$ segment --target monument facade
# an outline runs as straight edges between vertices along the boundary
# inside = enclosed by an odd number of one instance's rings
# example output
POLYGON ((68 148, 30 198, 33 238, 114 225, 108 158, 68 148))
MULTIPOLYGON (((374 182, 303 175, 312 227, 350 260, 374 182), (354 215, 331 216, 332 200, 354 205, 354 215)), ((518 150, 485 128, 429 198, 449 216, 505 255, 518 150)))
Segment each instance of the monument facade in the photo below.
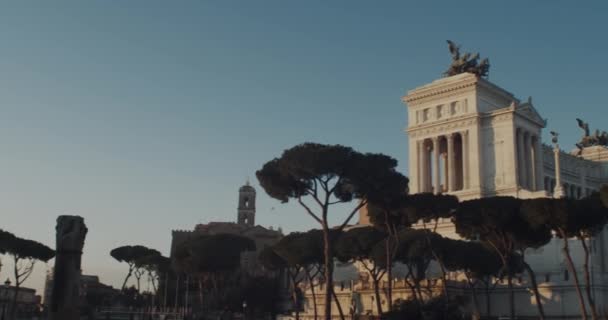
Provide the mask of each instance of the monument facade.
MULTIPOLYGON (((449 42, 452 62, 444 77, 409 91, 402 99, 407 108, 408 122, 405 130, 409 144, 409 163, 410 193, 431 192, 437 194, 452 194, 463 200, 495 196, 512 196, 518 198, 560 197, 583 198, 608 183, 608 134, 598 130, 592 134, 587 123, 578 119, 579 126, 584 130, 583 138, 570 153, 559 149, 556 132, 552 132, 554 139, 552 145, 543 143, 541 137, 549 122, 538 113, 531 98, 520 100, 513 94, 486 79, 489 69, 488 59, 479 60, 479 54, 461 54, 455 43, 449 42)), ((547 317, 579 317, 580 313, 574 287, 561 251, 561 240, 553 239, 547 246, 526 253, 526 259, 535 271, 547 317)), ((599 310, 608 310, 608 234, 605 230, 590 242, 592 247, 591 266, 592 294, 599 310)), ((356 314, 374 314, 376 309, 372 287, 362 279, 365 271, 361 275, 335 285, 335 290, 343 306, 355 305, 356 314)), ((537 310, 532 292, 528 289, 530 280, 523 275, 517 279, 516 291, 517 316, 537 316, 537 310)), ((508 316, 508 288, 499 284, 490 296, 491 316, 508 316)), ((401 285, 399 267, 395 266, 394 279, 384 279, 394 283, 393 299, 407 299, 409 295, 407 286, 401 285)), ((443 220, 438 223, 437 232, 447 237, 459 238, 450 220, 443 220)), ((577 240, 572 240, 571 249, 574 260, 580 262, 583 253, 577 240)), ((307 306, 304 319, 312 314, 310 289, 306 289, 307 306)), ((449 279, 456 287, 463 275, 451 272, 449 279)), ((361 210, 359 224, 370 224, 364 210, 361 210)), ((388 303, 383 295, 385 310, 388 303)))

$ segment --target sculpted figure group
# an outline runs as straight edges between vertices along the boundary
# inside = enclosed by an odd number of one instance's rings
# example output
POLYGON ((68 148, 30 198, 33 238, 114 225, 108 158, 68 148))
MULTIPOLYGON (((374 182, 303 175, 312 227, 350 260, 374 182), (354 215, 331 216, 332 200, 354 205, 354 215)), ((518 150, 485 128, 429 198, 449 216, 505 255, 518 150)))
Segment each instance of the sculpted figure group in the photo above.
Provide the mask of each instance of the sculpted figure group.
POLYGON ((448 70, 444 72, 444 76, 451 76, 463 73, 472 73, 480 77, 486 77, 488 76, 490 64, 488 58, 480 59, 479 53, 472 54, 467 52, 461 55, 460 52, 460 47, 450 40, 447 40, 450 52, 452 56, 452 62, 448 70))
POLYGON ((600 132, 600 130, 596 130, 592 136, 590 133, 589 124, 578 118, 577 117, 578 126, 584 131, 584 135, 582 136, 580 141, 576 145, 579 149, 579 155, 583 148, 593 146, 608 146, 608 132, 604 131, 600 132))

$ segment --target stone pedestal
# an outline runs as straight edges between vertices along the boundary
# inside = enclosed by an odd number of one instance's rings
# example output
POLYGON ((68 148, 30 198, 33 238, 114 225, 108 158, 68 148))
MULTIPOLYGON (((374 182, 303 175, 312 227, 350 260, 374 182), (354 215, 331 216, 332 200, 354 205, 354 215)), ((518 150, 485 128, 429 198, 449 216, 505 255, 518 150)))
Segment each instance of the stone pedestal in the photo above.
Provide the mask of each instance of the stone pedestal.
POLYGON ((56 252, 50 308, 50 320, 80 320, 80 291, 81 259, 82 251, 87 231, 83 218, 78 216, 60 216, 57 218, 56 233, 56 252))

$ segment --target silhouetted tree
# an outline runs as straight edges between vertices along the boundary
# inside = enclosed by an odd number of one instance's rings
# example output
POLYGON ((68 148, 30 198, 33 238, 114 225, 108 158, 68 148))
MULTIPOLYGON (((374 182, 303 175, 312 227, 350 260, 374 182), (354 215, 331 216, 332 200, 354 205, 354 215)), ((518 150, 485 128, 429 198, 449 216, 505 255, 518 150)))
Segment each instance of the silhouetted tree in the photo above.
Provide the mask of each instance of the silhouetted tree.
POLYGON ((8 255, 12 257, 14 262, 13 275, 15 279, 15 288, 10 309, 11 318, 15 318, 17 302, 17 299, 21 285, 29 278, 33 271, 36 261, 40 261, 47 262, 55 256, 55 251, 43 244, 32 240, 20 238, 15 236, 5 235, 5 240, 4 249, 8 255))
MULTIPOLYGON (((287 272, 291 280, 291 276, 288 264, 283 258, 276 253, 273 246, 268 246, 261 250, 258 256, 258 260, 262 266, 266 269, 270 271, 274 271, 279 273, 283 272, 287 272)), ((299 318, 299 312, 296 317, 299 318)), ((279 289, 277 283, 277 291, 279 289)), ((296 294, 295 291, 293 294, 296 294)), ((292 300, 293 296, 292 294, 292 300)), ((316 318, 316 312, 315 315, 316 318)))
MULTIPOLYGON (((489 277, 498 276, 502 266, 500 258, 492 249, 480 242, 458 240, 442 237, 436 237, 434 250, 441 260, 446 270, 453 271, 462 271, 466 278, 468 286, 471 291, 475 311, 478 319, 480 315, 476 289, 476 285, 478 281, 486 282, 489 277)), ((486 312, 489 316, 489 291, 486 289, 486 312)))
MULTIPOLYGON (((149 284, 152 285, 153 295, 154 300, 159 294, 158 290, 161 277, 167 277, 171 267, 171 259, 163 256, 156 250, 151 250, 149 255, 139 258, 136 264, 143 270, 147 273, 148 281, 149 284)), ((156 304, 152 300, 152 305, 156 304)))
MULTIPOLYGON (((145 247, 144 246, 145 250, 137 251, 136 255, 133 258, 135 262, 135 266, 134 275, 136 279, 137 288, 139 292, 141 288, 141 279, 145 274, 149 273, 150 268, 152 268, 155 259, 157 259, 162 256, 159 251, 149 248, 145 247)), ((156 288, 153 289, 156 291, 156 288)))
POLYGON ((405 280, 411 290, 414 301, 423 304, 424 298, 420 284, 422 280, 426 279, 426 272, 430 264, 434 257, 430 250, 429 237, 437 236, 433 232, 425 229, 402 229, 398 235, 400 244, 395 257, 395 261, 404 264, 407 269, 407 273, 405 280))
POLYGON ((511 197, 489 197, 462 202, 455 213, 453 219, 458 234, 467 239, 483 241, 493 248, 500 257, 503 265, 503 271, 507 276, 509 291, 510 313, 511 317, 515 316, 514 294, 512 281, 513 275, 524 270, 528 271, 532 282, 532 288, 535 294, 540 317, 544 319, 544 312, 535 279, 535 275, 533 271, 523 258, 523 254, 527 248, 537 248, 547 244, 551 237, 549 230, 541 225, 530 223, 522 212, 522 200, 511 197))
MULTIPOLYGON (((127 282, 132 275, 136 272, 139 273, 140 264, 138 266, 138 259, 142 259, 142 258, 147 256, 152 255, 151 249, 144 246, 138 245, 133 246, 128 245, 115 248, 110 251, 110 255, 119 262, 126 262, 129 268, 128 272, 125 278, 121 287, 121 291, 125 290, 127 282)), ((137 288, 138 292, 140 288, 138 279, 138 284, 137 288)), ((142 275, 138 275, 137 278, 139 279, 142 275)))
POLYGON ((563 242, 562 251, 566 259, 568 268, 574 281, 583 318, 588 318, 583 297, 580 287, 577 271, 571 257, 568 239, 573 238, 578 239, 584 251, 583 266, 586 293, 593 319, 598 319, 597 309, 591 291, 589 264, 590 252, 588 241, 602 231, 608 222, 608 211, 603 205, 599 194, 595 194, 590 197, 581 200, 567 199, 552 199, 546 198, 529 200, 524 203, 524 211, 531 223, 551 228, 563 242))
POLYGON ((428 244, 428 248, 434 259, 438 263, 442 275, 443 285, 443 294, 446 301, 445 307, 448 307, 449 294, 446 268, 441 258, 436 252, 436 248, 440 250, 443 243, 440 236, 435 233, 441 218, 448 218, 453 214, 459 204, 458 200, 455 196, 440 194, 436 195, 431 193, 420 193, 408 196, 403 209, 408 221, 422 224, 422 228, 433 231, 425 233, 428 244), (427 227, 429 223, 433 223, 432 228, 427 227))
POLYGON ((425 193, 419 193, 408 196, 403 211, 404 209, 408 221, 412 221, 414 223, 421 223, 425 229, 429 229, 436 232, 440 218, 451 218, 459 204, 458 198, 452 195, 425 193), (432 228, 428 226, 429 223, 433 223, 432 228))
POLYGON ((428 320, 444 320, 448 319, 471 320, 471 318, 464 315, 459 307, 465 303, 460 299, 455 299, 449 303, 448 308, 442 307, 444 297, 438 296, 421 303, 411 300, 397 300, 393 311, 385 313, 381 318, 388 320, 401 320, 405 319, 428 320))
POLYGON ((270 196, 286 203, 290 198, 296 199, 310 216, 321 225, 324 237, 324 267, 326 287, 325 302, 325 316, 326 320, 331 320, 331 297, 333 289, 333 266, 332 243, 330 237, 328 215, 332 205, 347 203, 355 199, 361 199, 359 203, 350 209, 342 223, 338 226, 338 230, 342 230, 351 220, 357 211, 367 203, 367 199, 376 197, 387 179, 396 172, 397 161, 390 157, 378 154, 364 154, 355 151, 351 148, 338 145, 326 145, 311 143, 305 143, 284 151, 280 158, 276 158, 266 163, 256 174, 261 185, 270 196), (305 202, 305 198, 311 199, 317 206, 317 210, 305 202))
POLYGON ((379 282, 386 272, 386 258, 385 241, 387 234, 373 227, 357 227, 347 231, 340 235, 339 239, 336 243, 336 254, 339 260, 346 262, 355 262, 362 266, 367 271, 371 278, 373 283, 375 296, 376 306, 378 314, 382 314, 382 310, 379 286, 379 282))
POLYGON ((273 271, 279 271, 287 267, 286 261, 282 257, 277 254, 272 246, 268 246, 263 248, 258 255, 258 260, 262 266, 268 270, 273 271))
MULTIPOLYGON (((11 242, 16 237, 11 233, 0 229, 0 255, 2 255, 6 253, 9 248, 9 246, 11 242)), ((1 265, 2 267, 1 259, 0 261, 0 272, 1 270, 1 265)))
MULTIPOLYGON (((252 315, 258 312, 269 313, 272 315, 276 314, 276 304, 280 299, 279 292, 279 288, 276 281, 273 279, 265 277, 254 277, 247 281, 243 288, 243 295, 239 302, 246 301, 248 312, 252 315)), ((274 319, 274 316, 270 318, 274 319)))
POLYGON ((366 211, 371 223, 378 228, 384 230, 387 234, 384 245, 386 262, 385 261, 387 278, 389 279, 387 289, 388 311, 392 309, 392 273, 393 260, 394 260, 399 243, 397 234, 402 228, 410 227, 412 222, 408 219, 407 215, 403 209, 407 202, 407 198, 409 189, 408 185, 409 179, 399 173, 395 173, 385 178, 385 185, 381 186, 384 192, 377 192, 375 197, 368 200, 366 211))
MULTIPOLYGON (((399 231, 412 225, 418 223, 422 224, 423 228, 427 229, 427 224, 433 222, 433 226, 432 230, 435 231, 440 218, 445 218, 450 217, 458 204, 458 199, 450 195, 436 195, 429 193, 424 193, 409 195, 405 192, 399 190, 407 190, 407 177, 392 176, 390 192, 386 192, 382 197, 370 200, 368 207, 368 214, 372 223, 386 231, 389 235, 384 246, 387 250, 385 255, 387 259, 387 274, 390 280, 392 277, 392 262, 400 244, 397 234, 399 231)), ((389 286, 387 292, 388 299, 392 302, 392 284, 389 280, 389 286)), ((430 250, 434 249, 431 245, 430 250)))
POLYGON ((248 251, 254 251, 256 247, 254 241, 249 238, 237 235, 229 234, 216 234, 214 235, 204 235, 186 241, 177 246, 174 255, 175 261, 175 265, 179 271, 186 273, 198 279, 200 304, 203 305, 203 283, 207 282, 211 282, 215 297, 220 298, 220 282, 224 282, 226 276, 232 273, 240 267, 241 257, 242 253, 248 251))
MULTIPOLYGON (((298 284, 306 279, 310 286, 313 297, 313 310, 316 317, 317 311, 316 296, 315 287, 313 279, 321 271, 323 263, 323 233, 319 230, 312 230, 303 233, 299 232, 294 232, 282 238, 274 247, 274 251, 285 261, 294 289, 292 298, 296 309, 296 318, 299 317, 297 293, 298 284)), ((331 232, 332 239, 336 237, 335 232, 331 232)))

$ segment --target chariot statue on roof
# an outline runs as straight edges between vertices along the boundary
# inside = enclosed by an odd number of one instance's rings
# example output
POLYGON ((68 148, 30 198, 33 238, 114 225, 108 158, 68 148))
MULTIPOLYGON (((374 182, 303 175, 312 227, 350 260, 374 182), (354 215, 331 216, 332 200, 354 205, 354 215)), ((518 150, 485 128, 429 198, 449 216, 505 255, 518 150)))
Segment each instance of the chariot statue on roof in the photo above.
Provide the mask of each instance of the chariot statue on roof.
POLYGON ((488 58, 480 59, 479 53, 472 54, 467 52, 461 55, 460 52, 460 47, 450 40, 447 40, 449 50, 452 56, 452 61, 449 68, 444 73, 445 76, 451 76, 463 73, 472 73, 480 77, 486 77, 488 76, 490 64, 488 58))
POLYGON ((604 131, 596 130, 591 136, 590 131, 589 124, 578 118, 576 118, 578 125, 584 132, 584 133, 580 141, 575 145, 579 148, 578 153, 580 155, 583 149, 587 147, 596 146, 608 146, 608 132, 604 131))

